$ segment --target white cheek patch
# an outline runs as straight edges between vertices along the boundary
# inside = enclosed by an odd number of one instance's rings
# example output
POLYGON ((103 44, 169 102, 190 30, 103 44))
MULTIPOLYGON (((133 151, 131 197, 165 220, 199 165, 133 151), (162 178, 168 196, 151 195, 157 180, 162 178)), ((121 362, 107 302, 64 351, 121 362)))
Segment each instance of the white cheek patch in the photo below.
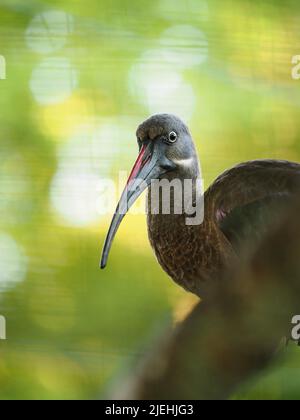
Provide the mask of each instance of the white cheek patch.
POLYGON ((190 168, 194 161, 194 159, 192 156, 191 158, 183 159, 174 159, 173 162, 179 166, 186 168, 190 168))

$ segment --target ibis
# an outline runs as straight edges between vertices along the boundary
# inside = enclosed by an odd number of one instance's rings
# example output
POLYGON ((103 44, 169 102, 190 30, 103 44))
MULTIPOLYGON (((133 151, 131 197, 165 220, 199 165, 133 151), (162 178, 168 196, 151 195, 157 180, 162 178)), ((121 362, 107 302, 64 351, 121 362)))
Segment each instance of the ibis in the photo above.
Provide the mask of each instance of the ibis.
POLYGON ((151 202, 153 184, 154 180, 192 180, 195 189, 202 177, 197 151, 189 129, 183 121, 174 115, 158 114, 149 118, 138 127, 136 135, 139 148, 139 153, 111 223, 104 246, 101 262, 101 269, 106 266, 111 246, 117 231, 126 213, 144 190, 148 189, 148 204, 147 219, 149 239, 158 261, 167 274, 178 284, 188 291, 202 297, 206 297, 222 278, 222 273, 235 264, 241 258, 245 248, 244 244, 255 244, 272 226, 286 203, 300 192, 300 164, 282 160, 257 160, 241 163, 221 174, 200 198, 196 191, 192 191, 193 200, 203 200, 204 217, 200 224, 187 223, 187 214, 174 211, 174 205, 170 207, 171 211, 167 214, 151 202))

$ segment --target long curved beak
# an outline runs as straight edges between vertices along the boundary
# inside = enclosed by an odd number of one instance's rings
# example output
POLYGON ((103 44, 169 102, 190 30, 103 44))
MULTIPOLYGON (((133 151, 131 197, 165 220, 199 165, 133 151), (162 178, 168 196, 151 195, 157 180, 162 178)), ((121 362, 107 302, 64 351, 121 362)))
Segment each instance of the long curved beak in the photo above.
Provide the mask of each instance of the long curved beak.
POLYGON ((152 141, 147 144, 143 145, 129 177, 126 187, 123 192, 113 217, 105 242, 102 254, 100 268, 105 269, 112 243, 119 227, 123 219, 130 208, 142 193, 149 185, 152 179, 158 178, 160 174, 160 169, 158 163, 158 156, 152 141))

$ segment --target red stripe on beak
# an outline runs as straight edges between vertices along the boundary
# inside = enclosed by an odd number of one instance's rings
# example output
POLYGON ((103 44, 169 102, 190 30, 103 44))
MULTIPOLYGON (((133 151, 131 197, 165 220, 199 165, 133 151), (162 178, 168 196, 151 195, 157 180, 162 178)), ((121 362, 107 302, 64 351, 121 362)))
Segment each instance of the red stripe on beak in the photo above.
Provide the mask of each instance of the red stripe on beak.
POLYGON ((127 186, 128 186, 130 182, 136 178, 138 174, 146 164, 149 160, 151 156, 149 155, 147 159, 144 160, 144 159, 146 152, 147 146, 145 145, 143 145, 136 161, 131 172, 127 182, 127 186))

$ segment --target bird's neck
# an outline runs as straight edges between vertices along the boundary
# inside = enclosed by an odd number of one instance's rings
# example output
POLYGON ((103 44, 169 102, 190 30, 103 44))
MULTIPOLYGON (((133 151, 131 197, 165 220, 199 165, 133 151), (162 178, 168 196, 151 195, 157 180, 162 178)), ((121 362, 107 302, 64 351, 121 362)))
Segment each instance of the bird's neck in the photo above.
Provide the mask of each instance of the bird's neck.
POLYGON ((148 190, 147 211, 150 216, 163 216, 170 224, 173 221, 190 216, 194 213, 197 203, 203 202, 203 186, 202 175, 199 162, 197 158, 180 161, 180 165, 177 170, 178 171, 168 173, 162 179, 154 180, 148 190))

